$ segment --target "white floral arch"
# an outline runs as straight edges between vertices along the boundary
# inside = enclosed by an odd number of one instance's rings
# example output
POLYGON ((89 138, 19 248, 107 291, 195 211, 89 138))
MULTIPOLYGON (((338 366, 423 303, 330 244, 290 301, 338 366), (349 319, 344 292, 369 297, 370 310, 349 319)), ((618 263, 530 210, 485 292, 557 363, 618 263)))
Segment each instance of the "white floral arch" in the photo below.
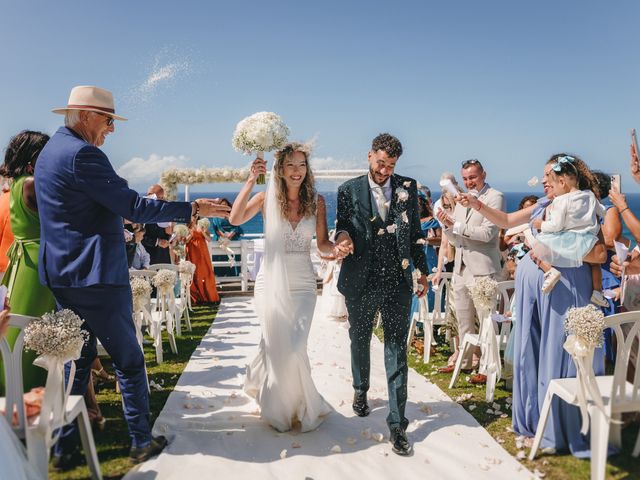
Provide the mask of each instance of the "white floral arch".
MULTIPOLYGON (((189 200, 189 186, 196 184, 223 183, 242 183, 248 178, 249 172, 249 167, 242 168, 201 168, 197 169, 189 168, 171 168, 163 171, 160 177, 160 183, 165 191, 165 197, 169 200, 176 200, 178 191, 178 185, 185 185, 185 199, 189 200)), ((325 180, 334 181, 347 180, 366 173, 368 170, 315 170, 314 168, 313 172, 315 180, 325 180)))

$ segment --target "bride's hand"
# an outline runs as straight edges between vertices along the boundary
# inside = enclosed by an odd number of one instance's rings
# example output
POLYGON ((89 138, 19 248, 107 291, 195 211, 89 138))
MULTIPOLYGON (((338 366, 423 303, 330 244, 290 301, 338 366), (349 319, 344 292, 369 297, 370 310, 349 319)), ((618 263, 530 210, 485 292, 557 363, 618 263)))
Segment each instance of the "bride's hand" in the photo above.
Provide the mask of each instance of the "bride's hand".
POLYGON ((267 174, 266 167, 266 161, 260 158, 256 158, 252 163, 248 180, 254 184, 260 174, 267 174))
POLYGON ((336 241, 334 245, 334 255, 336 259, 340 260, 353 253, 354 248, 353 246, 353 242, 348 233, 344 232, 340 232, 336 241))

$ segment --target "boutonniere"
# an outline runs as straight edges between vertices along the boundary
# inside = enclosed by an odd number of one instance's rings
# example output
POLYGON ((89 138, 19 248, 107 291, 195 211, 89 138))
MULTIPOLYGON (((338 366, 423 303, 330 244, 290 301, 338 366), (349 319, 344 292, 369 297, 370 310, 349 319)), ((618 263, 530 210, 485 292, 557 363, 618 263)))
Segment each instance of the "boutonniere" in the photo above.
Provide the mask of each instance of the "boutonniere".
POLYGON ((400 187, 396 189, 397 202, 404 202, 409 199, 409 195, 408 191, 401 187, 400 187))

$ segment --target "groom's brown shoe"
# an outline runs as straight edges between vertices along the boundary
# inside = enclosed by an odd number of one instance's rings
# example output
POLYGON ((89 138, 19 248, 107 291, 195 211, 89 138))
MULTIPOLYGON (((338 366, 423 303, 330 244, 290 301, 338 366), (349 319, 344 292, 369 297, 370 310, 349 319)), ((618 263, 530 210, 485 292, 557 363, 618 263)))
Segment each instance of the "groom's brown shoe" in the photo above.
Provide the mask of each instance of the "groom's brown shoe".
POLYGON ((361 393, 355 392, 352 406, 353 410, 357 415, 361 417, 365 417, 369 415, 370 411, 367 401, 367 397, 366 393, 361 393))

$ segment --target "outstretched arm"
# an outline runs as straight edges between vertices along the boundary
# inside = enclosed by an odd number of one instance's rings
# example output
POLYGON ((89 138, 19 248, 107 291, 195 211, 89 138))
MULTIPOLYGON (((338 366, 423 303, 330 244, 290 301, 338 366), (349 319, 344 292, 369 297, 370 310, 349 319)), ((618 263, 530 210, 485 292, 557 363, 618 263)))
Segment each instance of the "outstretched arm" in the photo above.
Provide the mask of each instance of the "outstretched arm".
POLYGON ((229 216, 229 222, 233 225, 237 226, 246 222, 252 218, 261 210, 264 203, 265 196, 264 192, 260 192, 250 199, 251 193, 257 179, 260 174, 266 174, 266 161, 257 157, 252 164, 249 177, 236 198, 229 216))
POLYGON ((524 209, 509 213, 497 209, 485 204, 472 195, 465 193, 459 193, 458 200, 466 207, 470 207, 476 210, 492 223, 501 228, 509 228, 520 225, 524 223, 528 223, 531 215, 535 207, 535 204, 524 209))

